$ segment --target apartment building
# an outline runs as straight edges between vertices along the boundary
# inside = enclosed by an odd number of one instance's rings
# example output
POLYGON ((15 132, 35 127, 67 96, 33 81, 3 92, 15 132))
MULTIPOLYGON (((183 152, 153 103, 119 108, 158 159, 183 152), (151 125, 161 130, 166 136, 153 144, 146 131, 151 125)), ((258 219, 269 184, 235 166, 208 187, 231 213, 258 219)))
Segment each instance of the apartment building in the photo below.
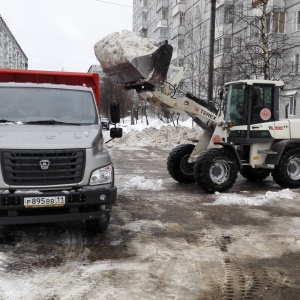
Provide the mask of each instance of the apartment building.
POLYGON ((28 65, 28 59, 20 46, 8 27, 2 17, 0 15, 0 68, 19 69, 27 69, 28 65))
MULTIPOLYGON (((288 109, 290 116, 300 116, 300 84, 299 77, 300 69, 299 65, 300 57, 300 2, 296 0, 269 0, 266 7, 261 0, 216 0, 215 38, 214 49, 214 84, 216 92, 225 82, 241 79, 253 78, 282 80, 286 83, 285 88, 282 92, 281 115, 285 116, 285 109, 288 109), (268 49, 267 54, 262 51, 262 45, 268 49), (263 45, 262 38, 267 44, 263 45)), ((185 78, 183 82, 186 88, 197 96, 205 98, 207 89, 208 63, 210 28, 211 0, 133 0, 133 30, 140 33, 144 37, 150 37, 155 39, 158 44, 167 40, 174 48, 172 63, 179 66, 185 65, 185 78)))

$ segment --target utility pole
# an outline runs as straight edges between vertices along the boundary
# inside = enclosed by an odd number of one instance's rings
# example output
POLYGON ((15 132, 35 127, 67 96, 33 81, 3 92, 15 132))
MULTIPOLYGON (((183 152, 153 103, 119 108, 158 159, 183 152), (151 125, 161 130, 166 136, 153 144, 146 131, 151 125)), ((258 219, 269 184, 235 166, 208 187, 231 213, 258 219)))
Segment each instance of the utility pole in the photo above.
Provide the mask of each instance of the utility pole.
POLYGON ((210 26, 210 30, 209 49, 209 59, 208 78, 208 102, 213 103, 213 85, 214 65, 214 51, 215 31, 215 25, 216 5, 216 0, 211 0, 211 9, 210 26))

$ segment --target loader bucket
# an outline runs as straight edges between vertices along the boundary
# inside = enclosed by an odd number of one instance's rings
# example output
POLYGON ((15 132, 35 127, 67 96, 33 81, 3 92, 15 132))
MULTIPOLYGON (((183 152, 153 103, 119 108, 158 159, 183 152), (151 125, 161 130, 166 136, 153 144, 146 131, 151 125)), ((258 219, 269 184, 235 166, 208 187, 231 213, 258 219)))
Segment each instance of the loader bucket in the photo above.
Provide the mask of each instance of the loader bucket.
POLYGON ((120 86, 129 89, 137 88, 138 86, 143 84, 146 82, 153 86, 158 85, 162 85, 166 79, 172 55, 173 49, 172 45, 166 44, 160 46, 156 51, 149 55, 140 56, 135 58, 130 61, 108 68, 103 69, 104 73, 114 82, 120 86))

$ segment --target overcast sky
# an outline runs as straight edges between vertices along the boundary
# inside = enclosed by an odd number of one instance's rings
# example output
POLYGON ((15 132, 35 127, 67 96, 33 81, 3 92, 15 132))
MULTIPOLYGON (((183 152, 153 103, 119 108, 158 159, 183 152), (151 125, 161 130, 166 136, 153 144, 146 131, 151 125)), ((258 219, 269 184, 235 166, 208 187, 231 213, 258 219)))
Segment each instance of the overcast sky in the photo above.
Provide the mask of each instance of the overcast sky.
POLYGON ((99 64, 94 54, 94 44, 104 37, 116 31, 121 32, 123 29, 132 30, 132 0, 40 0, 0 0, 0 14, 21 47, 28 59, 29 65, 28 69, 86 72, 92 64, 99 64))

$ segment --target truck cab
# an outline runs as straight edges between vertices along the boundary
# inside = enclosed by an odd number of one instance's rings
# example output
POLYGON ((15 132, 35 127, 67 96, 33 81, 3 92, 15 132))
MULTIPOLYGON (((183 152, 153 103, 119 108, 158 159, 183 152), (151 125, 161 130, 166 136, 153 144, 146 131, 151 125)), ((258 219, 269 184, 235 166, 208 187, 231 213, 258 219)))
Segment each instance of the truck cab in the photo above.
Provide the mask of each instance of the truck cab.
POLYGON ((0 224, 14 224, 56 222, 83 220, 90 231, 104 232, 108 227, 113 203, 116 201, 117 191, 114 180, 114 166, 108 152, 103 148, 103 140, 102 127, 98 110, 100 104, 99 93, 99 79, 98 74, 14 70, 0 70, 0 158, 1 162, 0 183, 0 224))

